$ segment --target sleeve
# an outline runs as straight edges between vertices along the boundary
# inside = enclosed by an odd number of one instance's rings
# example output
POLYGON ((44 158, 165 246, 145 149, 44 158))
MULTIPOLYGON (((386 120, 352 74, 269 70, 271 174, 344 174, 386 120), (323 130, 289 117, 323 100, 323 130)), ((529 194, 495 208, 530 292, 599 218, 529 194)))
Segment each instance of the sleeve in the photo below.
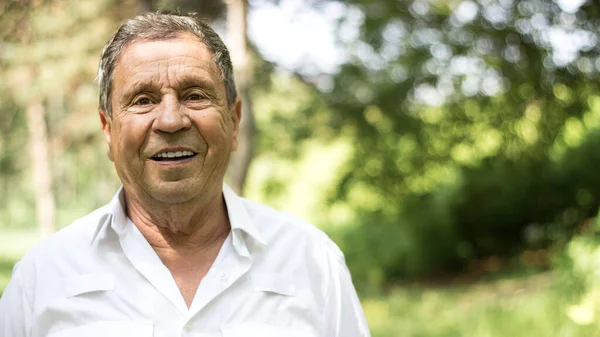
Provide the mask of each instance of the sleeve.
POLYGON ((346 265, 343 253, 340 250, 332 241, 329 246, 328 262, 330 270, 330 276, 327 295, 326 294, 324 313, 324 331, 323 336, 334 337, 370 337, 370 333, 362 307, 351 279, 350 273, 346 265))
POLYGON ((31 307, 25 295, 25 288, 19 264, 16 264, 13 270, 12 277, 0 300, 0 337, 29 337, 31 329, 32 315, 31 307))

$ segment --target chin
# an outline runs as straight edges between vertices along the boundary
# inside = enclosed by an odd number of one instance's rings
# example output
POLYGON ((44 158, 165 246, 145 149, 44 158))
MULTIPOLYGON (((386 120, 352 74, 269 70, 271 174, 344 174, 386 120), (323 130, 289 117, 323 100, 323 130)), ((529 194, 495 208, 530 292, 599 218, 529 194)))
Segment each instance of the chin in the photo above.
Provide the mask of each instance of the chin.
POLYGON ((194 198, 188 195, 184 195, 179 192, 174 192, 176 193, 155 193, 151 195, 154 199, 160 202, 167 204, 172 204, 172 205, 185 203, 193 199, 194 198))
POLYGON ((195 188, 189 184, 179 183, 169 183, 165 184, 161 184, 161 186, 152 186, 147 189, 148 194, 154 199, 160 202, 168 204, 178 204, 187 202, 192 200, 198 196, 201 191, 201 187, 195 188))

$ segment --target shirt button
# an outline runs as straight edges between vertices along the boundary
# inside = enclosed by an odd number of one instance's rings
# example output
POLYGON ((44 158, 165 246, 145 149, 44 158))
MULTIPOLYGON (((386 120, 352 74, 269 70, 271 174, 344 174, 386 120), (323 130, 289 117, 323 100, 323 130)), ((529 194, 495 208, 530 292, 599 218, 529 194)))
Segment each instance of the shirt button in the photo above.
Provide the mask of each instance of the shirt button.
POLYGON ((191 332, 192 328, 192 325, 190 324, 188 324, 184 326, 184 330, 187 332, 191 332))
POLYGON ((220 277, 222 281, 226 281, 228 276, 229 275, 225 272, 224 271, 221 275, 221 277, 220 277))

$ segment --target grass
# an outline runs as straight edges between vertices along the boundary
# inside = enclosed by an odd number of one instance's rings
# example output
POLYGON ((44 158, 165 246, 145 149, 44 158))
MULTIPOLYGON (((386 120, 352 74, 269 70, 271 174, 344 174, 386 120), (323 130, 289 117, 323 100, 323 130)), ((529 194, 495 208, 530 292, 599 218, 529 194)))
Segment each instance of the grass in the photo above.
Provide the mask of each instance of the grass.
POLYGON ((35 243, 39 241, 39 237, 36 231, 31 230, 0 229, 0 293, 1 295, 9 281, 12 271, 14 265, 35 243))
POLYGON ((363 305, 373 337, 393 337, 402 336, 425 337, 516 337, 522 336, 533 337, 583 337, 600 335, 600 327, 596 325, 582 326, 573 322, 567 314, 568 307, 576 302, 574 296, 565 293, 565 289, 557 285, 557 281, 550 271, 533 275, 525 275, 508 279, 500 279, 481 282, 473 284, 442 287, 423 287, 417 286, 397 287, 384 297, 363 299, 363 305))
MULTIPOLYGON (((574 323, 567 315, 567 308, 576 302, 572 295, 566 294, 564 287, 559 287, 552 272, 531 273, 526 270, 508 277, 489 279, 469 284, 438 286, 426 286, 412 285, 395 287, 384 296, 363 298, 363 305, 373 337, 517 337, 521 336, 534 337, 575 337, 600 336, 600 329, 598 325, 581 326, 574 323)), ((38 239, 37 233, 33 231, 13 230, 1 229, 0 234, 0 295, 10 279, 12 267, 38 239)))

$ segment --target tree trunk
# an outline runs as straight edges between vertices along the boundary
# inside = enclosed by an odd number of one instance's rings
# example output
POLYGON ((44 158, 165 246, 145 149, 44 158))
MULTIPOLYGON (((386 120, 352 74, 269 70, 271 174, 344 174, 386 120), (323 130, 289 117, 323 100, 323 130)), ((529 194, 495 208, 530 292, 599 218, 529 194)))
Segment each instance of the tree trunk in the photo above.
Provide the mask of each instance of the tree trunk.
POLYGON ((27 107, 26 112, 27 121, 29 132, 29 143, 31 160, 33 171, 33 177, 37 216, 37 223, 40 234, 44 237, 48 236, 54 232, 55 205, 52 187, 52 176, 49 155, 49 147, 47 137, 45 119, 44 120, 45 112, 44 107, 41 102, 33 102, 27 107))
POLYGON ((249 91, 250 83, 252 76, 252 67, 247 46, 247 21, 246 17, 247 11, 247 0, 227 0, 227 19, 228 45, 234 66, 236 81, 239 95, 242 101, 242 116, 238 138, 239 142, 238 150, 233 153, 229 170, 229 184, 236 193, 243 194, 243 189, 250 164, 254 154, 254 144, 255 126, 251 96, 249 91))

